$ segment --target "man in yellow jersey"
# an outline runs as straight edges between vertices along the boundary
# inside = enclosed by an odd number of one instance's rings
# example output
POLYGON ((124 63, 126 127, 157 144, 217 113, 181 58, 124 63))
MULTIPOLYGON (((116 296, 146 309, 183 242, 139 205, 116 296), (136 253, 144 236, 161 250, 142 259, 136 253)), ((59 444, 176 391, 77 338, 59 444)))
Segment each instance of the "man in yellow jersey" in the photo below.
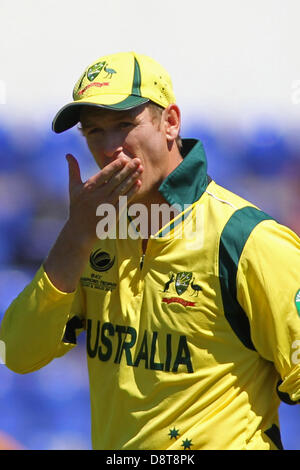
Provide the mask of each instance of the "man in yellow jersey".
POLYGON ((38 369, 75 346, 77 334, 86 329, 88 366, 90 379, 93 449, 126 450, 278 449, 282 448, 278 420, 278 408, 281 398, 295 405, 300 399, 300 239, 288 228, 281 225, 252 204, 216 184, 207 174, 205 152, 199 140, 180 140, 180 110, 176 104, 169 75, 158 63, 146 56, 130 52, 101 57, 84 71, 74 88, 73 101, 62 108, 53 120, 53 131, 60 133, 79 123, 90 150, 101 170, 83 183, 76 157, 68 154, 70 199, 69 217, 50 253, 33 280, 9 307, 2 322, 0 339, 6 344, 6 366, 19 373, 27 373, 38 369), (163 219, 168 209, 172 215, 168 220, 163 219))

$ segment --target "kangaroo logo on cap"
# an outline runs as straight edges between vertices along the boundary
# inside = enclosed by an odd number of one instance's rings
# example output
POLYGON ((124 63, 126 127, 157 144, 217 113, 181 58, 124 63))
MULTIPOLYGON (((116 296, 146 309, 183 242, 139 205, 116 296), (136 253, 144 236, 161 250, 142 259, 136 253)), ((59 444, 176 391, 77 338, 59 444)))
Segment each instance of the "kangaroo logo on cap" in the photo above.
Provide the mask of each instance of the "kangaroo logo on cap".
MULTIPOLYGON (((93 81, 100 73, 103 69, 106 74, 104 78, 112 78, 113 75, 117 73, 116 70, 107 67, 108 63, 106 61, 102 61, 93 65, 87 70, 86 74, 89 81, 93 81)), ((81 80, 80 85, 81 86, 85 74, 84 74, 81 80)))
POLYGON ((111 79, 113 75, 117 73, 116 70, 107 67, 108 63, 105 61, 101 61, 94 64, 87 69, 83 74, 79 80, 79 84, 76 91, 74 89, 74 98, 76 94, 80 96, 85 93, 85 91, 94 86, 97 87, 109 86, 109 82, 93 82, 98 76, 102 70, 107 74, 102 78, 107 79, 111 79), (82 89, 83 82, 86 77, 91 83, 87 85, 82 89))

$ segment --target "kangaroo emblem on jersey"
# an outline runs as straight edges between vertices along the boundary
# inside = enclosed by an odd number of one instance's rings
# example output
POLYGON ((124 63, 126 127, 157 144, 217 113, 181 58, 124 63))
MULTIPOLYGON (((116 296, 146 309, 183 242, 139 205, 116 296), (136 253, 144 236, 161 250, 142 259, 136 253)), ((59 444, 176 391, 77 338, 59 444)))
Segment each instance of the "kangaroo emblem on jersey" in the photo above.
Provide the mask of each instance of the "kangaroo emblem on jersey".
POLYGON ((168 273, 169 280, 165 282, 163 291, 162 292, 171 294, 171 297, 163 297, 162 302, 167 304, 176 303, 180 304, 186 307, 196 307, 196 302, 186 299, 179 297, 174 296, 175 291, 180 297, 183 293, 188 293, 191 298, 191 296, 198 297, 199 293, 203 290, 199 284, 195 282, 195 277, 192 272, 180 272, 176 274, 172 271, 168 273), (187 291, 190 286, 190 290, 187 292, 187 291))
POLYGON ((175 280, 175 276, 173 272, 172 271, 169 275, 169 281, 168 281, 165 283, 164 292, 168 292, 169 290, 170 284, 174 282, 175 280))

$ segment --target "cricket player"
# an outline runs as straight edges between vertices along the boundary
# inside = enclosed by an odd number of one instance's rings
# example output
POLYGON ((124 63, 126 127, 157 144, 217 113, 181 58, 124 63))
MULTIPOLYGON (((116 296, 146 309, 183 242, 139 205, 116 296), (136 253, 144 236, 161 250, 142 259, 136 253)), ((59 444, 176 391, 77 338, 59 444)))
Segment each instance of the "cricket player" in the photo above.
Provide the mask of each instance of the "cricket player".
POLYGON ((53 132, 60 133, 78 124, 100 171, 84 182, 76 156, 68 154, 70 205, 69 216, 53 247, 32 281, 9 306, 1 325, 0 339, 6 343, 6 366, 18 373, 27 373, 37 370, 75 346, 77 335, 85 329, 91 401, 93 449, 144 450, 251 450, 282 449, 278 416, 280 399, 295 405, 300 399, 300 241, 297 235, 251 203, 217 184, 207 173, 206 154, 200 141, 180 139, 181 114, 175 99, 170 77, 163 67, 149 57, 133 52, 102 56, 86 68, 75 85, 72 102, 60 109, 53 121, 53 132))

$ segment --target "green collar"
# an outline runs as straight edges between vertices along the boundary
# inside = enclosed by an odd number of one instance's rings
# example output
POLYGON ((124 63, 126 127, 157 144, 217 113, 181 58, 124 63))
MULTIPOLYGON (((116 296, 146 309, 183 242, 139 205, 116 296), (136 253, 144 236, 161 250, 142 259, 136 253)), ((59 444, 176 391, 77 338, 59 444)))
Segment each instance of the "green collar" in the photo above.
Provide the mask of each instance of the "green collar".
POLYGON ((183 157, 183 161, 167 177, 163 182, 159 188, 159 191, 170 205, 180 205, 182 209, 188 205, 192 204, 200 198, 206 189, 209 183, 209 178, 207 174, 207 164, 205 152, 202 143, 195 139, 182 139, 183 147, 181 153, 183 157))

